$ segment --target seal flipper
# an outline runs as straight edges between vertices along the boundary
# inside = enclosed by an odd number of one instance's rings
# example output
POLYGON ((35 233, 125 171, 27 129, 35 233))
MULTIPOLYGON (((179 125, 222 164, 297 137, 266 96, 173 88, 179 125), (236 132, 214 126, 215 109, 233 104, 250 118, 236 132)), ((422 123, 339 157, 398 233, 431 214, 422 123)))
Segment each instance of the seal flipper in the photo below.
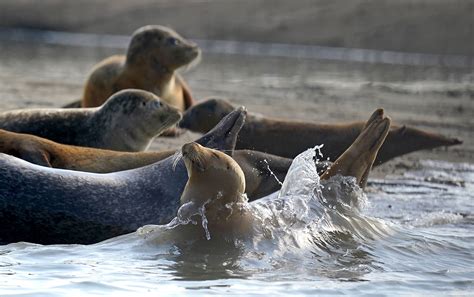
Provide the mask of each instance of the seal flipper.
POLYGON ((19 151, 19 155, 18 157, 22 159, 31 163, 46 167, 53 167, 50 161, 50 155, 40 149, 26 149, 28 150, 23 150, 19 151))
POLYGON ((213 129, 197 140, 195 142, 203 146, 210 148, 216 149, 224 152, 231 156, 232 156, 237 141, 237 137, 239 132, 244 124, 247 113, 245 107, 239 107, 230 113, 221 120, 213 129))
POLYGON ((332 166, 321 175, 322 180, 328 179, 333 176, 339 174, 346 176, 354 176, 357 180, 358 185, 362 188, 364 188, 367 181, 368 175, 377 156, 378 151, 384 142, 388 134, 390 127, 390 119, 383 116, 383 109, 377 109, 372 115, 362 131, 349 148, 336 160, 332 166))
POLYGON ((176 78, 181 86, 182 90, 183 97, 185 108, 186 111, 188 109, 195 104, 195 101, 191 93, 190 89, 184 80, 178 75, 176 75, 176 78))

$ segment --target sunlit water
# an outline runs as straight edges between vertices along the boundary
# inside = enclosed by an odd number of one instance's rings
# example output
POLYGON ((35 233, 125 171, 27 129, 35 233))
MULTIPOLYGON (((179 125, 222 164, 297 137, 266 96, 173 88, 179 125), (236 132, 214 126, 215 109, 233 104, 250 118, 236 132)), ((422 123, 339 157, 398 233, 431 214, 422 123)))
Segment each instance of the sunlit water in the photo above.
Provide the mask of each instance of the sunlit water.
POLYGON ((115 238, 93 245, 59 245, 45 246, 27 243, 17 243, 0 246, 0 295, 45 296, 70 296, 88 294, 132 295, 146 296, 229 294, 250 295, 306 294, 393 295, 470 295, 474 289, 474 213, 474 166, 470 164, 455 164, 423 160, 416 168, 408 169, 405 174, 371 182, 366 195, 355 185, 353 179, 338 176, 320 183, 312 159, 314 152, 310 150, 298 157, 294 162, 280 192, 248 205, 243 205, 255 220, 254 233, 244 238, 223 240, 213 236, 213 229, 208 230, 211 240, 206 240, 205 225, 198 223, 196 227, 200 239, 180 237, 171 226, 146 226, 135 233, 115 238))

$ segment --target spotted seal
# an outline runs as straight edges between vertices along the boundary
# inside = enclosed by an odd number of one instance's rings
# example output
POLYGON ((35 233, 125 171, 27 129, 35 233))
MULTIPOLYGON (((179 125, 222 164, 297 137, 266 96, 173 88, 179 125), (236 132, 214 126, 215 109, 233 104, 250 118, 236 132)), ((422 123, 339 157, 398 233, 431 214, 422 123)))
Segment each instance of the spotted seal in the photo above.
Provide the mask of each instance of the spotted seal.
POLYGON ((178 110, 161 101, 156 95, 146 91, 134 89, 127 89, 119 92, 111 96, 102 106, 94 108, 85 108, 63 109, 59 108, 45 109, 26 109, 0 112, 0 129, 21 133, 28 133, 61 143, 66 144, 123 151, 142 151, 147 149, 155 137, 171 126, 178 122, 182 115, 178 110))

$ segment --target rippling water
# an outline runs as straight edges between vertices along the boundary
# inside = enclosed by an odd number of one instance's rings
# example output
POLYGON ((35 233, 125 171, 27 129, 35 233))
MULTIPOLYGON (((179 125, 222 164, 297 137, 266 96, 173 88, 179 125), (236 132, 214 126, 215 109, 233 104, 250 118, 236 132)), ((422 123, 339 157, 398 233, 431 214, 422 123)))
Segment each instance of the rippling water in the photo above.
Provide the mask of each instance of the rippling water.
POLYGON ((203 227, 196 227, 200 239, 185 238, 175 229, 169 230, 164 226, 147 226, 134 233, 115 238, 93 245, 57 245, 45 246, 27 243, 17 243, 0 246, 0 295, 45 296, 71 296, 84 294, 143 295, 176 295, 240 294, 267 295, 288 294, 413 295, 471 295, 474 288, 474 213, 474 166, 470 164, 456 164, 434 161, 422 161, 414 168, 408 169, 403 176, 390 176, 383 180, 372 180, 366 195, 355 185, 353 179, 338 176, 320 183, 312 161, 311 149, 298 157, 294 162, 280 192, 246 206, 255 219, 254 234, 245 238, 225 240, 214 237, 210 229, 211 240, 206 240, 203 227))

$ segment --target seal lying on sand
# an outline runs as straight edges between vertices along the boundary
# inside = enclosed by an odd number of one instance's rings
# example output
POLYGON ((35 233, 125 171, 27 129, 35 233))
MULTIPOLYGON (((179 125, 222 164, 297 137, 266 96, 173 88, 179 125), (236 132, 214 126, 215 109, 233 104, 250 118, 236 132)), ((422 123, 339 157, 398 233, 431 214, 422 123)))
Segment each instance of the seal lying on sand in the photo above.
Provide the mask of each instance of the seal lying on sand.
MULTIPOLYGON (((42 166, 96 173, 109 173, 142 167, 162 160, 175 154, 176 150, 170 150, 155 152, 123 152, 59 144, 55 142, 32 135, 11 132, 0 129, 0 153, 5 153, 42 166)), ((283 180, 293 160, 251 150, 238 150, 233 153, 233 157, 244 171, 247 187, 246 195, 252 200, 271 194, 280 188, 279 180, 283 180)))
POLYGON ((154 138, 166 129, 178 122, 181 116, 178 110, 160 101, 158 97, 151 93, 141 90, 130 89, 121 91, 110 97, 105 104, 98 108, 52 109, 28 109, 0 112, 0 128, 8 131, 32 134, 61 143, 66 144, 124 151, 142 151, 147 149, 154 138))
MULTIPOLYGON (((209 230, 213 237, 222 237, 232 239, 240 237, 248 237, 258 225, 256 221, 248 207, 244 196, 245 180, 243 172, 234 160, 221 152, 207 148, 195 143, 191 143, 182 146, 182 153, 188 173, 189 178, 180 200, 182 206, 178 213, 177 218, 184 221, 191 219, 196 215, 205 215, 206 220, 204 225, 209 230)), ((370 170, 378 152, 389 132, 390 124, 390 118, 384 117, 383 110, 379 109, 375 111, 360 134, 347 150, 335 161, 333 165, 322 174, 321 179, 325 180, 335 175, 351 176, 355 177, 358 185, 364 188, 370 170)), ((203 228, 198 225, 187 224, 177 226, 172 231, 186 234, 182 238, 190 239, 192 235, 203 237, 203 228)), ((147 226, 140 230, 142 234, 147 234, 147 226)))
POLYGON ((171 29, 163 26, 149 25, 140 28, 133 33, 126 55, 117 55, 109 57, 99 63, 94 67, 85 84, 82 101, 70 104, 64 107, 94 107, 99 106, 110 96, 121 89, 134 88, 146 90, 159 96, 167 103, 182 111, 193 105, 194 100, 188 87, 184 81, 175 71, 179 68, 190 63, 199 56, 200 50, 197 45, 183 38, 177 33, 171 29))
MULTIPOLYGON (((96 174, 42 167, 5 154, 0 154, 0 225, 0 242, 8 242, 27 241, 47 244, 54 243, 92 243, 133 231, 146 224, 157 224, 168 222, 174 215, 179 206, 179 200, 188 178, 183 160, 179 160, 175 165, 172 157, 153 164, 137 169, 107 174, 96 174)), ((246 112, 242 108, 231 113, 212 130, 197 141, 202 145, 231 153, 234 148, 237 135, 243 124, 246 112)))
MULTIPOLYGON (((290 121, 249 114, 244 126, 239 134, 236 149, 251 149, 290 158, 294 157, 305 150, 316 145, 325 144, 322 149, 324 157, 328 157, 333 161, 343 153, 359 135, 366 123, 358 122, 342 124, 319 124, 311 122, 290 121)), ((374 164, 378 165, 398 156, 419 150, 436 148, 442 146, 449 146, 463 143, 459 140, 454 138, 448 138, 438 134, 427 132, 412 127, 393 125, 384 144, 380 150, 374 164)), ((195 132, 205 133, 233 108, 228 101, 220 99, 210 99, 194 106, 185 112, 179 126, 195 132)))

